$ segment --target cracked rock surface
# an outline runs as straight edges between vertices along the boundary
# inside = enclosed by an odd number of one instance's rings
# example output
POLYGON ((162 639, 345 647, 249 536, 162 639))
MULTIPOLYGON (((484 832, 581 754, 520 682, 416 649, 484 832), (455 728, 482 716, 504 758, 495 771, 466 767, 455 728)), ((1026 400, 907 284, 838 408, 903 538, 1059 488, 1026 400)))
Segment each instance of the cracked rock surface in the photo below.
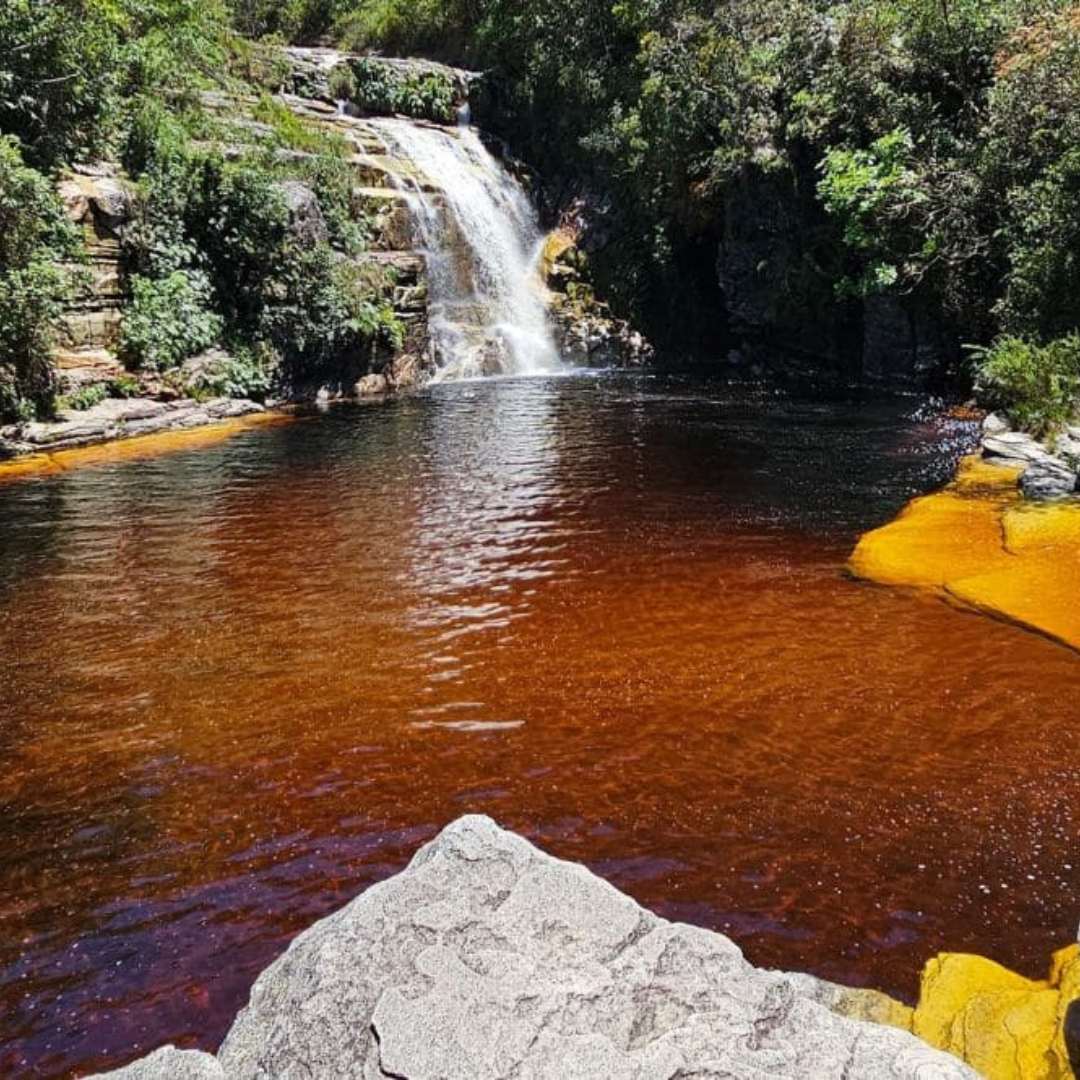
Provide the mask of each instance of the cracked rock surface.
POLYGON ((725 936, 658 918, 579 865, 556 860, 482 816, 467 816, 452 824, 418 852, 404 872, 379 884, 296 938, 287 952, 261 975, 216 1057, 166 1048, 109 1076, 126 1080, 249 1080, 330 1078, 461 1080, 669 1080, 784 1077, 956 1080, 977 1075, 964 1064, 898 1029, 841 1017, 800 991, 800 980, 753 968, 725 936))

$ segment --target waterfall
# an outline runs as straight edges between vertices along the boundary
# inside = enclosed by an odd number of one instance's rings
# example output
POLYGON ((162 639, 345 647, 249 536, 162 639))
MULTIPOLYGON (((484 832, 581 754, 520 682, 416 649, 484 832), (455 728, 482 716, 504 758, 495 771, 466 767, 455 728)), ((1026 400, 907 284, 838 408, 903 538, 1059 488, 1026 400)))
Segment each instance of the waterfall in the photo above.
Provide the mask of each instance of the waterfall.
POLYGON ((371 120, 390 155, 409 165, 393 182, 407 194, 419 245, 428 260, 429 326, 437 367, 436 380, 496 374, 533 374, 558 370, 561 365, 550 327, 539 269, 542 240, 534 210, 519 184, 487 150, 474 129, 465 125, 449 130, 397 119, 371 120))

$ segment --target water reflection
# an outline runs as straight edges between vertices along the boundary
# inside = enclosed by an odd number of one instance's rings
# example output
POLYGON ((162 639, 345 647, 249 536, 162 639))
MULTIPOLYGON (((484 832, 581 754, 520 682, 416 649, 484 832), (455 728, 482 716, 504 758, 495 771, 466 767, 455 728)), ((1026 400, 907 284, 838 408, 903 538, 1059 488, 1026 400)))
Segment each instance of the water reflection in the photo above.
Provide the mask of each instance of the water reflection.
POLYGON ((0 487, 0 908, 6 931, 0 946, 0 1074, 47 1076, 104 1068, 163 1040, 213 1047, 256 975, 297 930, 398 868, 437 827, 468 809, 489 812, 567 857, 586 860, 655 909, 732 932, 755 960, 909 993, 924 956, 942 947, 976 949, 1033 972, 1072 929, 1080 753, 1066 740, 1080 676, 1075 657, 1043 641, 923 599, 858 585, 840 573, 856 533, 888 518, 913 494, 943 480, 971 430, 918 415, 910 401, 833 402, 678 378, 584 375, 572 378, 480 382, 250 433, 196 452, 105 464, 0 487))

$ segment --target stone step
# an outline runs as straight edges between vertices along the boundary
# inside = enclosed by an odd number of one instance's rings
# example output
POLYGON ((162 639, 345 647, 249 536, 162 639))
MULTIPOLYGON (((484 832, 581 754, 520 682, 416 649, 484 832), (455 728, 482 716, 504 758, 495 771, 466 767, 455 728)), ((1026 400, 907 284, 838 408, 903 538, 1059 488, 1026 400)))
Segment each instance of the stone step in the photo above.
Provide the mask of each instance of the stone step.
POLYGON ((403 159, 389 156, 383 153, 357 153, 346 159, 353 169, 362 186, 369 188, 394 188, 401 184, 408 186, 418 185, 423 192, 437 192, 441 189, 403 159))
POLYGON ((418 277, 426 273, 426 261, 423 255, 417 252, 397 250, 395 251, 373 251, 365 252, 355 258, 357 264, 374 263, 392 267, 403 274, 418 277))

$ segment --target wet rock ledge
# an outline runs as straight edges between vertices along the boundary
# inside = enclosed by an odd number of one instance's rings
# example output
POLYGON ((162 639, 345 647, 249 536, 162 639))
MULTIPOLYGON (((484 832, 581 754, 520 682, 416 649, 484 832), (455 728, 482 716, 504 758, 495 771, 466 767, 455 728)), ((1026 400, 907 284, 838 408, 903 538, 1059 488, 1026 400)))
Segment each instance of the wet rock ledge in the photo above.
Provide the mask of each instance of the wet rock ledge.
POLYGON ((85 410, 62 410, 55 421, 23 423, 0 428, 0 461, 23 454, 50 453, 114 440, 188 429, 267 412, 265 406, 249 400, 220 397, 201 402, 189 399, 163 401, 147 398, 107 399, 85 410))
POLYGON ((1068 425, 1061 431, 1041 441, 1028 434, 1010 429, 1008 421, 998 414, 990 414, 983 420, 982 431, 983 456, 990 462, 1020 469, 1020 487, 1026 497, 1037 500, 1058 498, 1075 494, 1080 486, 1080 425, 1068 425))
POLYGON ((406 870, 369 890, 295 939, 289 950, 260 976, 217 1056, 167 1047, 109 1076, 130 1080, 221 1080, 225 1078, 362 1077, 565 1080, 576 1078, 846 1077, 933 1080, 955 1080, 978 1075, 965 1065, 904 1031, 830 1012, 844 992, 812 978, 757 970, 725 936, 656 917, 582 867, 550 857, 485 817, 467 816, 452 824, 418 852, 406 870))

